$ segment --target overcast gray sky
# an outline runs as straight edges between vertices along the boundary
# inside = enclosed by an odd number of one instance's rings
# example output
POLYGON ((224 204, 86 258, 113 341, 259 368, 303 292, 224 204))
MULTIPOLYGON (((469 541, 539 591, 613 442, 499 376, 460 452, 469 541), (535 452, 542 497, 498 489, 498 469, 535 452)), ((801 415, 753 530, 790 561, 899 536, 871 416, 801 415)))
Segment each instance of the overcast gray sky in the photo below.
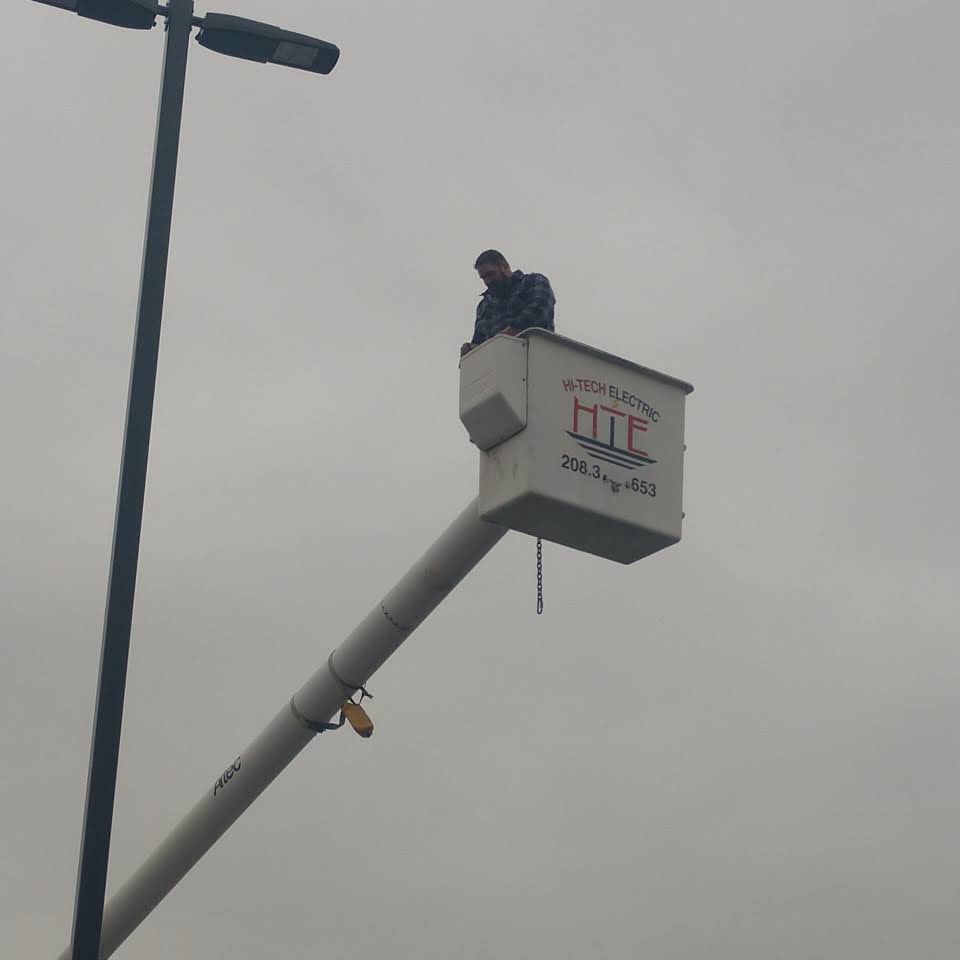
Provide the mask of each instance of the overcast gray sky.
MULTIPOLYGON (((313 742, 117 953, 125 958, 643 958, 952 958, 960 941, 957 584, 958 261, 960 8, 949 2, 523 2, 234 0, 219 8, 336 41, 343 58, 328 78, 191 51, 110 871, 116 888, 476 492, 476 454, 457 419, 457 348, 470 331, 478 287, 472 258, 489 245, 554 281, 558 331, 696 384, 688 405, 684 541, 629 568, 545 545, 546 614, 535 617, 534 542, 512 533, 372 681, 373 740, 342 733, 313 742)), ((69 936, 163 36, 119 30, 20 0, 4 5, 0 388, 0 637, 0 952, 9 957, 54 958, 69 936)))

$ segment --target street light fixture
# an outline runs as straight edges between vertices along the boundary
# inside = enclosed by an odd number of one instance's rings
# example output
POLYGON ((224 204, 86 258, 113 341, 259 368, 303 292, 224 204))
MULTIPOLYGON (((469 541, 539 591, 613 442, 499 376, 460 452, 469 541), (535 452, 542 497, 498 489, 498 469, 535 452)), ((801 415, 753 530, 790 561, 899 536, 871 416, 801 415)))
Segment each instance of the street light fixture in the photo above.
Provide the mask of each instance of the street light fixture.
POLYGON ((268 24, 224 14, 208 13, 204 18, 197 40, 199 44, 219 53, 263 63, 270 62, 323 74, 329 74, 339 59, 339 49, 330 43, 307 36, 283 30, 268 24))
POLYGON ((269 62, 323 74, 331 72, 339 57, 339 48, 324 41, 254 21, 222 14, 194 17, 193 0, 169 0, 164 7, 152 0, 35 0, 91 19, 131 29, 151 29, 158 15, 167 18, 165 48, 123 445, 93 733, 92 737, 70 954, 72 960, 99 960, 103 908, 115 792, 123 706, 154 397, 188 47, 192 26, 200 26, 199 43, 217 52, 259 62, 269 62))
POLYGON ((83 17, 122 27, 137 29, 149 29, 153 27, 157 16, 163 12, 159 4, 150 0, 37 0, 35 1, 76 13, 83 17))

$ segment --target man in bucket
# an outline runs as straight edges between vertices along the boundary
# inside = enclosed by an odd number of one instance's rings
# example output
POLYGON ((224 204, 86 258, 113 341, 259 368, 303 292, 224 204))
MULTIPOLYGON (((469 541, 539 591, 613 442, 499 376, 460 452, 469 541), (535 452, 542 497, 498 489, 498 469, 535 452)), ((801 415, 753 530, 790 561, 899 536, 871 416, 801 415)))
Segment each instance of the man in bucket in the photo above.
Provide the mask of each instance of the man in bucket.
POLYGON ((544 275, 536 273, 525 274, 519 270, 512 270, 504 256, 497 250, 490 249, 483 252, 476 259, 474 266, 486 287, 477 306, 473 339, 461 346, 461 356, 498 333, 513 335, 531 327, 540 327, 553 331, 555 298, 549 281, 544 275))

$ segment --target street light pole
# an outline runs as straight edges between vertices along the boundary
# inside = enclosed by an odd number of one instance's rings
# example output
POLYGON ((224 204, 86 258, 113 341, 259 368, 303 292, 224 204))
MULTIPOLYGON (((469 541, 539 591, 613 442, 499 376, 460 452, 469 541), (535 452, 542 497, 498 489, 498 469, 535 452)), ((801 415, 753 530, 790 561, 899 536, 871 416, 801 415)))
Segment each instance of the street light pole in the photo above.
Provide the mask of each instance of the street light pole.
POLYGON ((132 361, 102 645, 94 727, 92 738, 71 944, 72 960, 97 960, 99 952, 127 668, 158 357, 188 47, 193 16, 193 0, 169 0, 166 9, 166 37, 132 361))
POLYGON ((225 14, 209 14, 201 19, 193 17, 193 0, 167 0, 165 7, 156 0, 36 0, 99 22, 132 29, 152 29, 158 16, 166 18, 166 39, 125 427, 85 805, 72 934, 68 954, 71 960, 98 960, 100 944, 137 568, 151 427, 189 40, 192 26, 201 27, 196 40, 204 47, 227 56, 328 75, 338 63, 340 50, 332 43, 270 24, 225 14))

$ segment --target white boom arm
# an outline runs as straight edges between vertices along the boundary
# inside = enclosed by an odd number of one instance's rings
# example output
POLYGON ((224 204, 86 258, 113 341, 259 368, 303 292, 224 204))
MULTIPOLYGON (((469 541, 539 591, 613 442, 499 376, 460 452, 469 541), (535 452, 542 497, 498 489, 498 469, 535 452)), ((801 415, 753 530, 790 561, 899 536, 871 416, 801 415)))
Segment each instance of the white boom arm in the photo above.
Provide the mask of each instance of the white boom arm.
MULTIPOLYGON (((353 695, 507 532, 506 527, 480 520, 476 498, 345 640, 250 745, 237 757, 147 860, 106 904, 102 925, 100 959, 110 957, 119 946, 315 735, 303 718, 321 725, 335 716, 346 699, 353 695)), ((61 953, 60 960, 70 960, 70 948, 61 953)))

